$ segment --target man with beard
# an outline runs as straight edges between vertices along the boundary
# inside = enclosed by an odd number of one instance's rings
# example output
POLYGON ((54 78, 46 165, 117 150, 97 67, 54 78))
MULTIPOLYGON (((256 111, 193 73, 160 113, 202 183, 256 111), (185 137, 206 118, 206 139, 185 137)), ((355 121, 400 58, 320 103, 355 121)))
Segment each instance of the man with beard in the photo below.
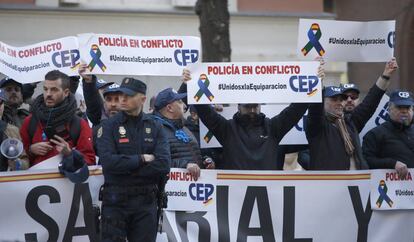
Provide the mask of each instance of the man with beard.
POLYGON ((64 158, 71 157, 74 159, 84 160, 88 165, 95 165, 95 155, 92 144, 92 131, 86 121, 76 116, 76 101, 74 95, 70 93, 69 89, 70 85, 69 76, 59 71, 55 70, 47 73, 45 77, 43 88, 43 95, 39 95, 34 101, 32 105, 32 114, 25 119, 20 131, 25 149, 28 155, 32 166, 59 154, 63 155, 64 158))
MULTIPOLYGON (((184 93, 179 94, 171 88, 167 88, 158 93, 154 105, 155 110, 154 113, 154 118, 161 121, 164 127, 165 132, 169 142, 171 158, 171 167, 180 168, 186 168, 194 178, 196 181, 200 175, 200 167, 203 163, 199 146, 197 140, 188 128, 184 126, 184 110, 186 106, 181 99, 186 98, 188 94, 184 93)), ((213 164, 209 164, 209 168, 213 168, 213 164)))
POLYGON ((360 141, 359 134, 376 109, 383 95, 390 84, 390 77, 398 67, 396 60, 393 58, 386 64, 382 75, 379 77, 362 102, 350 112, 345 112, 344 108, 346 102, 349 98, 340 87, 333 86, 329 86, 324 89, 324 94, 323 103, 311 104, 308 111, 306 135, 309 143, 310 157, 309 170, 345 170, 368 169, 368 165, 363 156, 360 141))
MULTIPOLYGON (((19 130, 16 126, 7 123, 1 119, 3 115, 4 107, 7 100, 6 94, 4 90, 0 88, 0 144, 1 143, 8 138, 12 138, 16 139, 21 140, 20 133, 19 135, 19 130)), ((18 170, 26 170, 29 166, 29 161, 24 150, 21 155, 16 159, 11 160, 6 157, 0 152, 0 172, 9 170, 13 171, 18 170)), ((8 154, 13 157, 14 155, 9 154, 15 152, 12 150, 6 150, 6 154, 8 154)))
MULTIPOLYGON (((214 135, 223 147, 223 158, 220 167, 224 169, 251 170, 278 170, 276 159, 277 155, 277 147, 284 136, 301 118, 308 107, 308 103, 295 103, 290 105, 286 108, 278 115, 269 119, 261 111, 261 104, 238 104, 238 112, 234 114, 233 119, 228 120, 216 112, 211 105, 194 105, 201 120, 214 135)), ((186 90, 185 83, 191 79, 191 74, 189 70, 183 70, 183 86, 179 90, 186 90)), ((318 71, 319 76, 325 75, 321 68, 318 71)))
POLYGON ((157 224, 157 214, 160 215, 161 202, 157 203, 157 197, 163 189, 169 169, 170 160, 169 145, 161 124, 142 111, 143 106, 146 99, 146 85, 142 81, 132 78, 124 78, 121 85, 120 107, 121 111, 104 122, 97 135, 98 153, 102 165, 105 181, 102 192, 102 242, 117 241, 151 242, 156 240, 157 224))
POLYGON ((356 85, 357 84, 350 83, 346 83, 348 84, 341 84, 340 86, 342 90, 342 92, 345 96, 346 97, 345 101, 344 110, 345 113, 351 113, 360 103, 359 94, 360 96, 360 91, 356 85))
POLYGON ((8 101, 5 103, 5 107, 3 116, 2 120, 10 124, 12 124, 20 128, 22 124, 24 119, 30 114, 26 109, 19 108, 23 102, 23 96, 22 91, 23 85, 15 80, 6 77, 0 81, 0 88, 3 88, 6 93, 8 101))
POLYGON ((389 109, 389 120, 377 127, 370 130, 363 138, 363 153, 371 169, 395 169, 400 177, 405 177, 408 171, 408 168, 414 168, 414 128, 412 124, 413 122, 413 108, 414 102, 412 94, 407 91, 399 91, 397 90, 390 94, 389 109))

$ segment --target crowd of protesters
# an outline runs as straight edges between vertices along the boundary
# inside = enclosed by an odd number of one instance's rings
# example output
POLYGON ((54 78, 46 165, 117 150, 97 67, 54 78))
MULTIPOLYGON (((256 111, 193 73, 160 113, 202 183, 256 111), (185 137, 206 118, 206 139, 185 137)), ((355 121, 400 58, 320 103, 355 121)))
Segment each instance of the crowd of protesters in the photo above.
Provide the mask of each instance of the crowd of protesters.
MULTIPOLYGON (((389 108, 390 116, 386 123, 370 131, 365 137, 362 146, 358 135, 374 113, 381 99, 390 84, 390 78, 398 67, 395 57, 386 64, 384 69, 363 100, 359 100, 360 91, 356 85, 351 83, 324 87, 322 103, 292 104, 275 117, 267 117, 262 113, 260 104, 240 104, 232 119, 226 120, 212 105, 197 105, 186 107, 186 83, 192 79, 189 70, 183 70, 182 84, 178 92, 169 87, 151 98, 150 117, 161 123, 168 140, 172 167, 186 168, 197 178, 203 168, 258 170, 282 170, 285 153, 302 150, 308 156, 299 163, 307 170, 338 170, 380 168, 394 168, 403 173, 413 165, 409 158, 414 147, 411 143, 413 133, 411 127, 412 121, 413 97, 409 91, 395 90, 391 92, 389 108), (302 117, 308 109, 306 135, 309 145, 305 146, 279 146, 279 142, 284 136, 302 117), (220 149, 199 149, 199 118, 224 147, 220 149), (397 149, 389 148, 393 140, 397 149), (190 114, 185 120, 185 113, 188 109, 190 114)), ((56 155, 81 157, 89 165, 97 164, 95 157, 99 148, 95 142, 104 121, 123 111, 120 100, 122 89, 118 84, 99 79, 94 75, 85 74, 87 66, 82 64, 79 69, 80 77, 70 77, 58 71, 52 71, 47 74, 43 83, 43 93, 37 97, 31 98, 38 83, 22 84, 10 78, 5 78, 0 81, 0 96, 2 116, 1 128, 2 140, 11 137, 21 139, 24 145, 24 151, 19 159, 11 161, 1 155, 0 171, 26 169, 56 155), (74 94, 79 83, 80 78, 86 105, 86 113, 79 113, 74 94), (30 103, 30 110, 22 108, 22 103, 30 103), (17 166, 13 162, 21 162, 17 166)), ((323 61, 318 73, 323 78, 323 61)))
MULTIPOLYGON (((158 205, 147 200, 141 201, 137 194, 149 195, 158 192, 170 167, 185 168, 197 180, 204 169, 267 170, 282 170, 285 153, 301 151, 299 162, 305 170, 353 170, 385 168, 394 169, 401 176, 405 176, 414 163, 410 158, 414 156, 413 95, 407 90, 389 90, 389 120, 365 134, 361 145, 359 134, 375 112, 390 84, 390 80, 398 67, 396 59, 392 58, 386 65, 364 99, 360 101, 360 91, 356 85, 351 83, 338 86, 325 86, 321 103, 292 103, 276 116, 267 118, 261 111, 261 103, 240 104, 232 119, 226 119, 218 113, 219 106, 205 105, 187 106, 187 83, 193 80, 190 71, 184 69, 179 92, 170 87, 161 91, 150 100, 150 113, 143 113, 147 87, 145 83, 132 77, 125 77, 120 85, 99 79, 95 75, 87 74, 87 64, 79 65, 79 77, 70 77, 57 70, 48 72, 43 83, 43 94, 32 98, 36 84, 22 84, 8 77, 0 81, 0 127, 1 141, 12 138, 21 140, 24 148, 19 157, 11 159, 3 152, 0 156, 0 171, 27 169, 55 156, 72 165, 71 169, 76 172, 75 164, 102 165, 105 182, 103 192, 103 224, 109 228, 102 237, 110 241, 126 237, 136 241, 153 241, 154 233, 143 235, 137 231, 155 230, 158 205), (303 116, 308 109, 306 133, 308 145, 292 146, 279 146, 280 141, 303 116), (203 122, 223 146, 218 149, 201 149, 199 145, 199 119, 203 122), (74 94, 81 80, 87 111, 80 112, 74 94), (129 215, 146 218, 134 224, 134 229, 126 229, 120 221, 125 221, 129 215), (126 207, 132 211, 132 215, 118 211, 126 207), (23 103, 29 104, 30 110, 22 108, 23 103), (190 114, 184 119, 187 109, 190 114), (142 205, 149 206, 142 210, 142 205)), ((317 71, 320 78, 324 79, 324 63, 322 59, 317 71)))

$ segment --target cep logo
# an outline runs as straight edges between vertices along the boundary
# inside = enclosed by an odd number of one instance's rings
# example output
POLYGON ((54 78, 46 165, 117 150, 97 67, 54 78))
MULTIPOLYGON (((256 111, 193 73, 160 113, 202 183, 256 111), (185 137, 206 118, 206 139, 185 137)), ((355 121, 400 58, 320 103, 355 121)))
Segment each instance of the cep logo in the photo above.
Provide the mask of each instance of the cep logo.
POLYGON ((198 60, 199 56, 199 52, 198 50, 180 49, 176 49, 174 53, 174 57, 177 64, 181 66, 187 66, 187 64, 192 63, 196 63, 198 60))
POLYGON ((52 61, 55 66, 55 67, 59 68, 66 67, 74 67, 79 64, 78 62, 80 58, 79 50, 75 49, 71 50, 67 50, 58 52, 55 52, 52 56, 52 61))
POLYGON ((298 76, 294 75, 296 76, 291 76, 289 81, 290 85, 290 88, 295 92, 306 92, 308 96, 311 96, 315 94, 317 90, 316 87, 320 79, 316 76, 310 76, 300 75, 298 76))
POLYGON ((355 84, 343 84, 343 87, 346 89, 351 88, 355 88, 355 84))
POLYGON ((214 192, 214 186, 211 184, 191 183, 189 187, 189 194, 191 199, 197 201, 201 201, 205 204, 209 203, 212 199, 212 197, 211 197, 214 192))
POLYGON ((399 92, 398 95, 402 98, 407 98, 411 95, 407 92, 399 92))

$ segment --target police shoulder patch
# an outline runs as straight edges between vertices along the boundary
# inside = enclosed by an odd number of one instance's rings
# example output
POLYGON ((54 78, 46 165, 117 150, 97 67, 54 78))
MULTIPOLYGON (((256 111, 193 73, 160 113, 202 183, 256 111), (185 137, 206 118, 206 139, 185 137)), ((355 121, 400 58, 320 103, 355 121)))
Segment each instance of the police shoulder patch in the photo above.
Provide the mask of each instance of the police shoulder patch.
POLYGON ((100 127, 97 132, 97 138, 100 138, 102 136, 103 132, 103 128, 101 127, 100 127))

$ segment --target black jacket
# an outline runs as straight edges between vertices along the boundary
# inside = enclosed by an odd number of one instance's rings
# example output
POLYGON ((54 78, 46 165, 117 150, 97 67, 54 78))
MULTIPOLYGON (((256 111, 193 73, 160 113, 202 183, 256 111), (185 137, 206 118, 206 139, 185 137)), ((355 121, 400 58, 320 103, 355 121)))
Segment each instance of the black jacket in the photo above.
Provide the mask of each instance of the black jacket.
POLYGON ((97 130, 97 135, 98 155, 103 168, 103 173, 105 180, 105 184, 114 185, 132 185, 157 184, 162 175, 167 174, 170 168, 170 148, 161 123, 153 119, 148 115, 141 112, 138 117, 127 116, 124 112, 120 112, 102 123, 102 131, 97 130), (154 154, 155 160, 148 163, 144 163, 141 158, 141 154, 154 154))
MULTIPOLYGON (((338 128, 326 118, 323 103, 311 104, 308 111, 306 135, 309 143, 310 155, 310 170, 350 170, 350 157, 346 152, 344 144, 338 128)), ((363 128, 375 111, 385 91, 374 85, 370 90, 362 102, 356 107, 352 113, 347 113, 344 118, 355 149, 356 169, 368 169, 368 165, 363 157, 360 141, 359 134, 363 128)))
POLYGON ((289 130, 301 119, 309 104, 291 104, 278 115, 270 119, 261 114, 261 118, 259 122, 252 124, 241 120, 238 112, 234 116, 232 120, 227 120, 219 114, 209 105, 195 105, 199 116, 208 129, 212 131, 214 135, 223 146, 223 169, 254 170, 277 170, 277 147, 280 141, 289 130))
POLYGON ((396 160, 406 164, 408 168, 414 168, 414 129, 413 125, 404 128, 400 125, 391 121, 387 121, 379 126, 370 130, 363 138, 363 153, 371 169, 395 169, 396 160))
POLYGON ((198 143, 196 139, 189 129, 183 126, 183 122, 176 121, 170 120, 164 117, 159 113, 155 111, 154 118, 160 120, 164 127, 164 131, 169 143, 170 148, 171 160, 171 167, 180 168, 186 168, 188 163, 195 163, 201 165, 202 161, 200 149, 198 143), (176 133, 177 130, 182 130, 186 134, 190 141, 186 142, 177 138, 176 133))
POLYGON ((96 86, 96 81, 97 79, 95 75, 93 75, 93 81, 90 83, 83 81, 83 84, 82 84, 85 101, 86 107, 87 107, 86 111, 86 115, 93 125, 94 126, 98 125, 101 121, 103 119, 109 118, 105 115, 105 114, 103 101, 96 86))

